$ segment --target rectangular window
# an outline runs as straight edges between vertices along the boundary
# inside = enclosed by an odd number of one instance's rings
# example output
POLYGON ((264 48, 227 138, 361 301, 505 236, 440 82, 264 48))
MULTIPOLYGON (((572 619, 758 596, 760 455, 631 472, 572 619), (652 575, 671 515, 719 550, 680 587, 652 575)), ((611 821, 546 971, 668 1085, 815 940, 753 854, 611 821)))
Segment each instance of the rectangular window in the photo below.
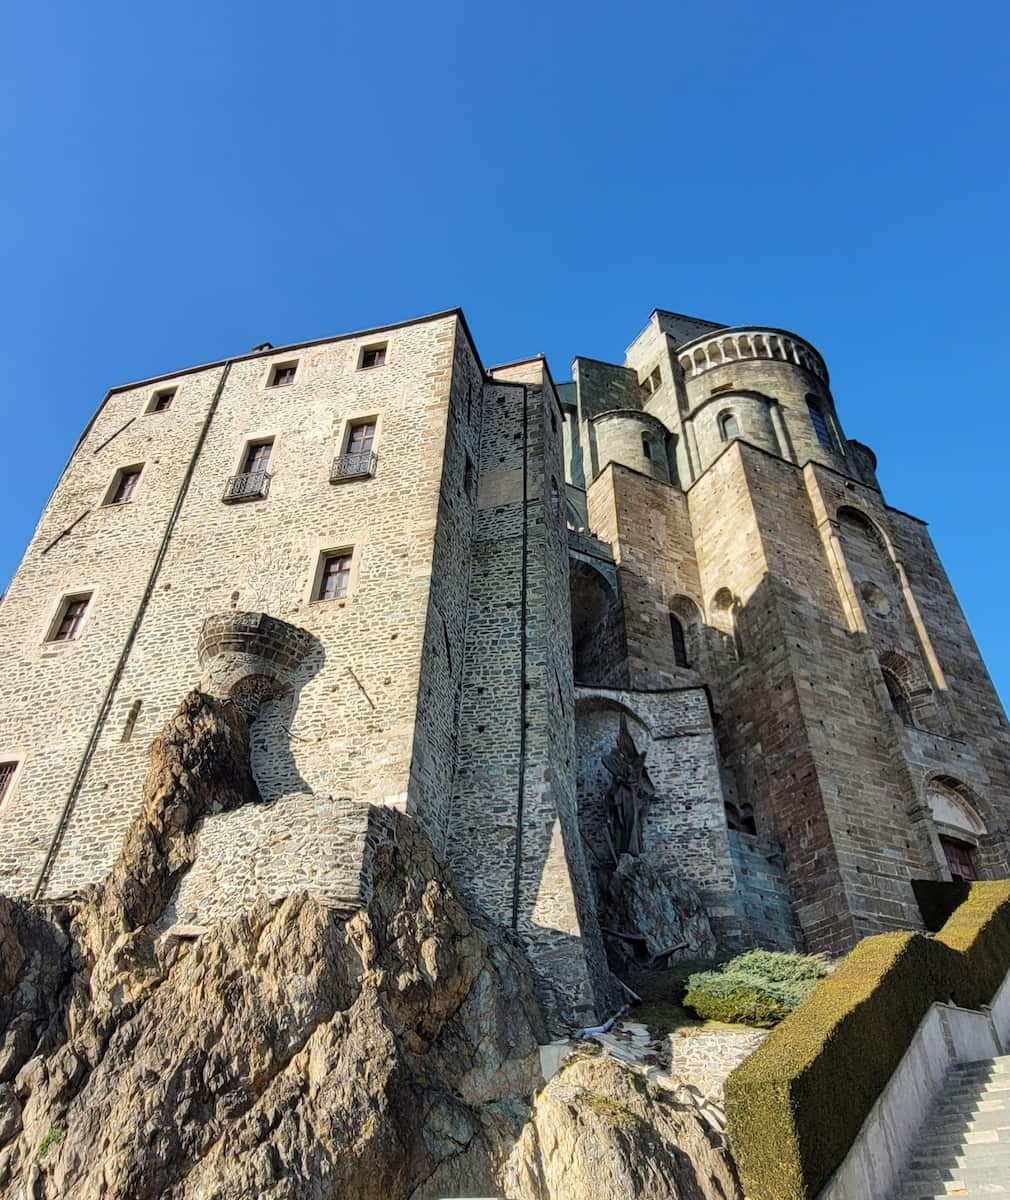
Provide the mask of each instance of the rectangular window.
POLYGON ((268 470, 273 441, 262 441, 249 444, 243 467, 243 474, 263 473, 268 470))
POLYGON ((274 387, 288 385, 294 381, 297 368, 297 363, 284 363, 274 365, 271 369, 268 381, 268 387, 274 387))
POLYGON ((0 804, 2 804, 10 787, 18 764, 15 762, 0 762, 0 804))
POLYGON ((662 374, 659 366, 657 365, 653 370, 650 376, 651 390, 653 392, 661 386, 662 382, 662 374))
POLYGON ((939 839, 945 855, 948 867, 953 880, 971 881, 979 878, 976 864, 974 847, 969 844, 953 838, 949 838, 941 835, 939 839))
POLYGON ((142 465, 121 468, 117 473, 105 501, 106 506, 126 503, 131 499, 142 471, 142 465))
POLYGON ((818 405, 808 401, 808 409, 812 425, 819 443, 826 448, 833 450, 835 445, 826 416, 818 405))
POLYGON ((342 599, 347 596, 352 559, 352 554, 348 551, 324 555, 316 600, 329 600, 342 599))
POLYGON ((360 365, 361 369, 368 369, 381 366, 385 364, 386 358, 387 342, 373 346, 365 347, 362 352, 360 365))
POLYGON ((62 602, 53 630, 48 640, 59 642, 73 641, 77 638, 87 610, 91 597, 88 595, 66 597, 62 602))
POLYGON ((164 412, 170 408, 176 394, 177 388, 169 388, 155 392, 149 408, 147 412, 154 413, 164 412))
POLYGON ((364 421, 351 424, 350 428, 346 453, 350 455, 368 453, 372 451, 376 430, 376 423, 372 421, 364 421))

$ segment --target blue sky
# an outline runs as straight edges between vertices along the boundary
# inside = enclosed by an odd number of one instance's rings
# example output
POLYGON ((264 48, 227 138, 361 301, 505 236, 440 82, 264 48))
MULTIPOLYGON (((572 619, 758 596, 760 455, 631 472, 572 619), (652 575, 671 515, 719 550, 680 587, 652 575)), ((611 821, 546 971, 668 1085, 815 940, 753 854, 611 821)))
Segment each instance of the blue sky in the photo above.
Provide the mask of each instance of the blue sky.
POLYGON ((1008 560, 1003 353, 1009 306, 1008 10, 999 4, 597 3, 311 3, 35 4, 14 0, 6 9, 0 136, 6 179, 0 195, 6 465, 0 477, 0 587, 9 578, 74 440, 108 386, 249 348, 306 339, 463 305, 487 364, 544 351, 561 379, 575 353, 616 360, 657 305, 730 323, 758 322, 795 329, 823 351, 846 432, 875 447, 888 501, 926 518, 1003 696, 1010 696, 1010 652, 1003 633, 1008 560))

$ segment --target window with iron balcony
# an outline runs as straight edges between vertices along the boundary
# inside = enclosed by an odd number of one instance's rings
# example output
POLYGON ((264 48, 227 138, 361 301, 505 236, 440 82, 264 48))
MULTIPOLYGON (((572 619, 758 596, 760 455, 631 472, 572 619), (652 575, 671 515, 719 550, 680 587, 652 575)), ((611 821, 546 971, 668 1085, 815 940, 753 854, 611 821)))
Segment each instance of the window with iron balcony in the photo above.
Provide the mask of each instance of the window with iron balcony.
POLYGON ((376 435, 376 421, 371 419, 352 423, 349 427, 345 451, 332 462, 330 480, 335 483, 357 478, 372 476, 375 472, 377 457, 373 449, 376 435))
POLYGON ((262 498, 266 496, 269 486, 270 477, 268 470, 273 442, 268 440, 249 443, 244 458, 242 471, 228 479, 223 499, 230 502, 262 498))

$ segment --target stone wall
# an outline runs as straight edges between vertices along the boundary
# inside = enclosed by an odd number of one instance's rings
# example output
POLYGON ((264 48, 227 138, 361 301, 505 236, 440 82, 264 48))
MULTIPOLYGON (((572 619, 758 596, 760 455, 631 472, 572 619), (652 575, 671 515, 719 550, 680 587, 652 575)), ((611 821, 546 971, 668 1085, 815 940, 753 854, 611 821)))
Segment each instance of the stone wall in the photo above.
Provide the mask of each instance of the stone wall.
POLYGON ((449 860, 465 891, 500 921, 514 925, 529 940, 531 953, 543 972, 585 1010, 606 1009, 611 999, 610 984, 577 829, 570 780, 574 719, 567 567, 567 541, 562 493, 563 455, 560 414, 542 363, 537 359, 504 371, 484 389, 477 521, 470 583, 457 766, 448 847, 449 860))
MULTIPOLYGON (((219 365, 157 382, 179 388, 167 412, 145 415, 155 384, 111 392, 60 482, 0 612, 0 639, 8 665, 0 708, 0 747, 25 757, 16 786, 0 813, 0 883, 6 891, 29 891, 38 875, 160 551, 162 560, 52 869, 47 894, 58 895, 102 876, 138 803, 146 766, 146 746, 200 674, 196 643, 205 616, 235 608, 264 611, 310 631, 316 646, 293 678, 293 691, 261 714, 256 733, 261 788, 267 801, 305 792, 406 805, 423 658, 426 678, 436 674, 432 648, 441 638, 428 603, 437 522, 448 506, 441 494, 458 317, 449 316, 237 360, 227 372, 219 365), (378 423, 375 476, 330 484, 330 462, 341 449, 348 420, 369 417, 378 423), (236 504, 221 501, 226 480, 238 471, 248 441, 273 437, 267 498, 236 504), (86 625, 77 641, 58 645, 42 641, 61 594, 94 589, 86 625), (311 591, 322 551, 353 549, 354 565, 347 600, 316 602, 311 591), (116 467, 145 462, 139 485, 128 505, 100 506, 116 467), (362 345, 387 342, 386 365, 360 370, 362 345), (293 384, 269 388, 269 368, 279 362, 298 362, 293 384), (192 477, 167 544, 161 545, 191 464, 192 477), (214 415, 195 461, 201 431, 222 380, 214 415), (47 549, 86 510, 88 516, 47 549)), ((462 441, 452 441, 452 487, 458 483, 462 441)), ((447 789, 444 754, 430 790, 447 789)), ((460 611, 444 603, 445 618, 459 625, 460 611)))
POLYGON ((643 827, 643 850, 698 889, 722 944, 736 945, 738 924, 733 898, 736 881, 731 859, 717 751, 706 694, 699 688, 652 692, 581 688, 577 689, 577 786, 580 823, 590 859, 598 869, 612 864, 606 839, 606 795, 612 779, 601 760, 615 748, 622 715, 640 752, 646 753, 646 766, 656 794, 646 809, 643 827))

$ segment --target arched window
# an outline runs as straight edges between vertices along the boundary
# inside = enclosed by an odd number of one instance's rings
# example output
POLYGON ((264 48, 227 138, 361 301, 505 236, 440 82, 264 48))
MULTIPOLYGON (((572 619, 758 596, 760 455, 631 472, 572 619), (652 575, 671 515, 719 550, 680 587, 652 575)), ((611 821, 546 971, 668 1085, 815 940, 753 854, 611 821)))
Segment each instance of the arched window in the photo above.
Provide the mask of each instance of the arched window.
POLYGON ((882 673, 892 706, 899 717, 906 726, 915 727, 910 703, 904 689, 896 676, 889 669, 881 667, 882 673))
POLYGON ((826 416, 820 405, 807 397, 807 405, 810 419, 818 441, 822 446, 830 450, 836 450, 835 442, 826 416))
POLYGON ((723 441, 729 441, 739 436, 739 427, 737 418, 733 412, 728 411, 719 416, 719 422, 720 434, 723 441))
POLYGON ((685 635, 683 625, 676 615, 671 612, 670 617, 670 625, 676 666, 686 668, 690 667, 687 651, 685 635))
POLYGON ((641 434, 642 451, 645 458, 650 461, 652 460, 652 444, 647 434, 641 434))

